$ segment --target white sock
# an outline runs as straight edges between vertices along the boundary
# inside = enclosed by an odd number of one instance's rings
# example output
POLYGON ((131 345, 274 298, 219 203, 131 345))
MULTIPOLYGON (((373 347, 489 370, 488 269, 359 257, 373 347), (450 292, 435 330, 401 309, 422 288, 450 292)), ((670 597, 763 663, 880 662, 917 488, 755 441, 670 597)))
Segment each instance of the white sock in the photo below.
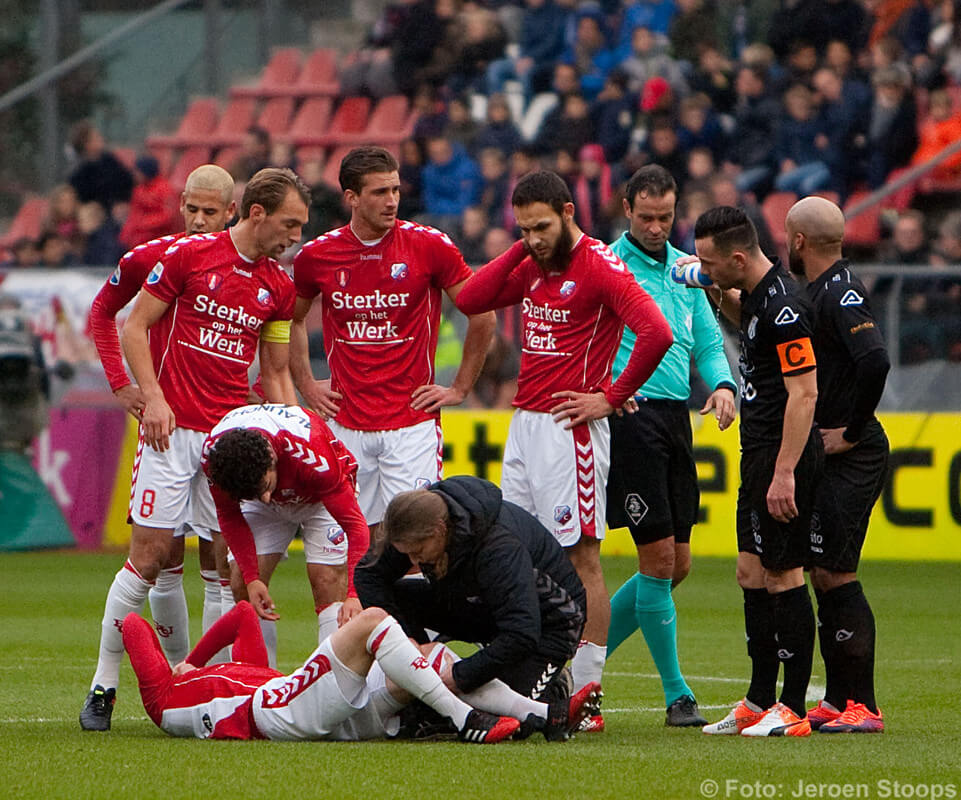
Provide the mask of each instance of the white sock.
POLYGON ((318 613, 318 644, 322 643, 329 636, 338 629, 337 619, 339 611, 343 604, 342 602, 335 602, 330 604, 318 613))
POLYGON ((260 617, 259 621, 261 629, 268 655, 268 662, 270 667, 276 669, 277 659, 277 631, 276 622, 272 620, 266 620, 260 617))
POLYGON ((590 682, 596 682, 600 683, 607 654, 607 645, 599 645, 588 641, 582 640, 571 662, 571 669, 575 692, 590 682))
POLYGON ((187 604, 183 586, 183 563, 177 567, 161 570, 153 587, 149 593, 150 607, 156 629, 164 652, 170 664, 174 665, 184 660, 189 652, 189 625, 187 604))
POLYGON ((221 594, 220 616, 225 616, 236 604, 232 590, 228 581, 221 580, 220 584, 221 594))
POLYGON ((458 698, 446 688, 440 678, 420 652, 410 641, 394 618, 388 615, 374 630, 367 639, 366 648, 380 664, 384 672, 392 681, 415 697, 421 700, 439 713, 450 718, 458 729, 462 729, 471 710, 470 706, 458 698))
POLYGON ((204 634, 221 615, 221 588, 219 575, 216 570, 201 570, 200 573, 202 578, 204 591, 202 626, 202 631, 204 634))
POLYGON ((142 578, 132 565, 128 561, 115 576, 107 595, 101 629, 100 647, 97 668, 90 689, 99 684, 107 689, 116 687, 119 679, 119 671, 124 652, 121 630, 122 621, 128 613, 141 613, 152 584, 142 578))
MULTIPOLYGON (((548 716, 548 705, 524 696, 512 689, 500 679, 493 679, 472 691, 457 693, 461 698, 474 708, 501 716, 509 716, 522 721, 531 713, 545 720, 548 716)), ((438 672, 448 655, 454 663, 461 659, 444 644, 438 644, 431 652, 428 659, 433 669, 438 672)))

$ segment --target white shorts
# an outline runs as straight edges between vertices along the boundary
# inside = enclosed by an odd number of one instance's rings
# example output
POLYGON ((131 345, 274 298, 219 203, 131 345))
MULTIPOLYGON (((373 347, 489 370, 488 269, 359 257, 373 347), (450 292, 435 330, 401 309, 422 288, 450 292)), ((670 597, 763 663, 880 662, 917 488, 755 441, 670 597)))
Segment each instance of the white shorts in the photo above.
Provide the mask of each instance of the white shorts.
POLYGON ((342 664, 333 652, 329 639, 325 639, 311 655, 301 668, 288 675, 272 679, 257 689, 253 695, 252 712, 257 729, 268 739, 294 741, 330 738, 342 723, 367 705, 369 696, 365 679, 342 664))
POLYGON ((169 448, 163 453, 145 445, 141 434, 133 467, 132 486, 129 515, 133 522, 146 527, 175 529, 188 520, 214 530, 219 530, 215 508, 206 478, 200 466, 202 449, 207 433, 177 427, 171 435, 169 448))
POLYGON ((348 548, 347 535, 322 504, 265 504, 259 501, 242 501, 241 510, 251 530, 258 555, 284 553, 295 537, 298 529, 302 530, 306 563, 336 565, 346 564, 348 548))
POLYGON ((378 524, 382 519, 387 505, 393 497, 402 492, 425 487, 441 479, 443 447, 441 427, 436 421, 428 420, 409 427, 384 431, 362 431, 346 428, 333 420, 328 423, 334 433, 355 457, 358 465, 357 481, 359 506, 369 525, 378 524))
POLYGON ((606 487, 610 464, 610 435, 607 419, 595 420, 566 431, 565 422, 555 422, 550 414, 517 409, 512 417, 505 447, 501 480, 503 497, 530 512, 551 532, 563 547, 575 545, 582 536, 603 540, 605 532, 606 487))
POLYGON ((197 523, 185 522, 175 531, 174 536, 190 537, 195 535, 200 539, 207 542, 212 542, 213 538, 211 528, 197 523))

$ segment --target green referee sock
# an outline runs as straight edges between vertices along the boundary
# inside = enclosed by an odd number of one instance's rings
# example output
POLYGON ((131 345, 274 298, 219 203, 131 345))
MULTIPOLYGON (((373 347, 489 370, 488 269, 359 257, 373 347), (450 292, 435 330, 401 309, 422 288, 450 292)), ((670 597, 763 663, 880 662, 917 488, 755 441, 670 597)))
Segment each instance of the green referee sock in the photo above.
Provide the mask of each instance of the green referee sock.
POLYGON ((640 577, 640 573, 636 573, 625 582, 615 593, 611 599, 611 614, 607 642, 607 657, 609 658, 616 648, 634 633, 638 628, 638 622, 636 616, 635 607, 640 577))
POLYGON ((681 674, 678 658, 676 639, 676 611, 671 592, 672 584, 671 579, 660 579, 638 573, 639 578, 635 603, 636 618, 661 678, 665 697, 665 707, 684 695, 695 696, 681 674))

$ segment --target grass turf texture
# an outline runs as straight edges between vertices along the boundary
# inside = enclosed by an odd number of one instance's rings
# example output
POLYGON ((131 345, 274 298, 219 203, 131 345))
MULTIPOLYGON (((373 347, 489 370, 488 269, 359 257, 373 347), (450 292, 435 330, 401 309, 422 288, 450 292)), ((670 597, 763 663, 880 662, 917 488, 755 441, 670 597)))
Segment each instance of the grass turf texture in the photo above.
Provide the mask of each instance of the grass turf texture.
MULTIPOLYGON (((451 743, 364 742, 346 743, 206 742, 168 738, 146 718, 129 665, 124 664, 111 733, 81 732, 77 717, 95 665, 100 620, 106 589, 124 557, 116 554, 30 553, 0 556, 0 696, 0 785, 4 797, 80 798, 259 797, 377 798, 442 796, 500 798, 877 797, 961 797, 961 739, 958 722, 958 692, 961 680, 957 609, 961 595, 958 564, 865 563, 861 573, 878 622, 878 694, 888 728, 882 736, 814 735, 808 740, 707 737, 696 730, 665 729, 661 687, 640 635, 633 636, 609 660, 604 682, 606 732, 579 736, 565 744, 548 744, 540 738, 488 747, 451 743)), ((682 665, 706 717, 714 722, 745 692, 750 667, 744 643, 740 592, 734 582, 734 561, 701 558, 677 594, 682 665)), ((271 591, 283 618, 279 624, 279 662, 285 672, 297 667, 316 644, 316 627, 301 554, 294 554, 275 574, 271 591)), ((186 582, 195 637, 199 635, 201 588, 194 554, 188 552, 186 582)), ((633 558, 606 559, 605 571, 612 590, 632 573, 633 558)), ((816 656, 813 683, 823 685, 823 668, 816 656)))

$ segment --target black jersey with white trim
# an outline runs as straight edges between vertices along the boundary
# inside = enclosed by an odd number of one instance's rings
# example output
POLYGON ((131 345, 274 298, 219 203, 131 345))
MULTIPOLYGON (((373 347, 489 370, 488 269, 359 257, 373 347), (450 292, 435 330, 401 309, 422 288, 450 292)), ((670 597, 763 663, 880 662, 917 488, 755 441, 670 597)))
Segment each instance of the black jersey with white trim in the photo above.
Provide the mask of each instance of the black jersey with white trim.
POLYGON ((806 293, 814 308, 815 316, 814 348, 818 369, 818 397, 815 418, 821 428, 845 427, 850 423, 858 387, 854 377, 856 364, 867 355, 878 350, 885 350, 885 342, 871 308, 867 291, 858 277, 852 273, 846 259, 841 259, 806 287, 806 293))
POLYGON ((739 359, 741 406, 740 438, 742 450, 771 445, 779 445, 782 435, 784 412, 787 399, 784 377, 790 377, 814 370, 816 363, 811 340, 814 326, 813 309, 798 285, 788 274, 778 260, 751 292, 741 291, 740 355, 739 359))

